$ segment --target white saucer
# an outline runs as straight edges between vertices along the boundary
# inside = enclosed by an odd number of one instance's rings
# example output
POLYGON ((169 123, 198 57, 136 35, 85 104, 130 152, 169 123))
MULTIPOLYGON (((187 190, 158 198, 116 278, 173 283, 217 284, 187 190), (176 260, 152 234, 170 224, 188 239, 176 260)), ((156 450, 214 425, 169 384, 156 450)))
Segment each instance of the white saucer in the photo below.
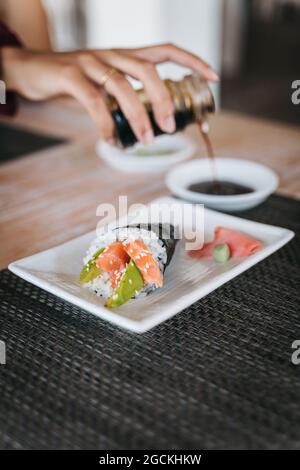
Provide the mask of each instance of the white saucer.
POLYGON ((165 171, 175 164, 183 161, 192 156, 195 150, 195 146, 189 138, 182 134, 164 135, 155 138, 154 143, 146 146, 141 144, 137 144, 127 149, 122 149, 99 140, 96 145, 96 151, 99 157, 101 158, 112 167, 120 171, 134 173, 161 173, 165 171))
POLYGON ((201 203, 214 209, 231 212, 248 209, 256 206, 261 203, 272 193, 277 189, 279 180, 275 172, 266 166, 247 160, 231 158, 216 158, 216 171, 218 179, 238 183, 253 188, 253 192, 241 195, 225 196, 212 195, 193 192, 187 189, 191 184, 212 179, 212 164, 210 159, 204 158, 200 158, 177 166, 168 173, 166 177, 166 184, 172 193, 183 199, 196 203, 201 203))

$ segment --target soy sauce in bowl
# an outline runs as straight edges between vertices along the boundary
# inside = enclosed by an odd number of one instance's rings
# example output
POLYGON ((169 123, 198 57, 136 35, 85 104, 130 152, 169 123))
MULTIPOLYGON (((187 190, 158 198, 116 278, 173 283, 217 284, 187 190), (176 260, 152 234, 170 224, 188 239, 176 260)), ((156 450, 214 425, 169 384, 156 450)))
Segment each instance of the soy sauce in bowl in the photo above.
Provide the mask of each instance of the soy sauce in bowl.
POLYGON ((211 195, 226 196, 238 195, 247 194, 253 192, 253 188, 247 186, 232 182, 228 181, 222 181, 219 180, 215 181, 203 181, 195 183, 189 185, 187 189, 194 192, 211 195))

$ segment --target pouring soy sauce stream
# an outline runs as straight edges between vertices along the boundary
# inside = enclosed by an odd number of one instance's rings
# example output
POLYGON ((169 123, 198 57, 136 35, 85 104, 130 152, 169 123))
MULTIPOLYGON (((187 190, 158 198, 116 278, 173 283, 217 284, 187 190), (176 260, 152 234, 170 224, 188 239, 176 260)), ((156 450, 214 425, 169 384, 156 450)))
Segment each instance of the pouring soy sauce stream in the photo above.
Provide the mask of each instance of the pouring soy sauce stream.
POLYGON ((197 123, 207 151, 207 155, 210 160, 211 169, 212 175, 212 179, 208 181, 202 181, 192 184, 187 188, 191 191, 204 194, 224 196, 235 195, 240 195, 249 193, 254 191, 250 187, 233 182, 223 180, 219 180, 217 171, 217 167, 216 163, 215 154, 209 133, 209 126, 207 121, 203 121, 199 120, 197 123))
POLYGON ((198 119, 197 124, 198 126, 204 143, 207 151, 207 155, 210 160, 211 169, 212 173, 212 182, 210 183, 213 187, 216 192, 218 189, 219 184, 216 165, 215 154, 209 134, 209 125, 207 121, 199 120, 198 119))

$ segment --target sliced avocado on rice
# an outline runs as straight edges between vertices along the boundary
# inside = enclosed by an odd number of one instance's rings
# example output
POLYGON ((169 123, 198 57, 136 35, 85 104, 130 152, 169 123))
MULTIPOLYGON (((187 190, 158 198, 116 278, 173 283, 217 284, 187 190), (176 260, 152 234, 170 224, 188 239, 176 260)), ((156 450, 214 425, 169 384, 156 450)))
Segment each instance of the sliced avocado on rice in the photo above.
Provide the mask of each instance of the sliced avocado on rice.
POLYGON ((112 294, 107 300, 105 306, 109 308, 114 308, 120 306, 131 299, 135 294, 141 290, 144 285, 144 281, 142 276, 139 270, 132 259, 128 264, 119 284, 112 294))
POLYGON ((104 247, 100 248, 84 266, 80 274, 80 283, 84 284, 89 282, 93 280, 99 276, 102 272, 101 268, 97 267, 96 262, 96 261, 100 254, 104 251, 104 247))

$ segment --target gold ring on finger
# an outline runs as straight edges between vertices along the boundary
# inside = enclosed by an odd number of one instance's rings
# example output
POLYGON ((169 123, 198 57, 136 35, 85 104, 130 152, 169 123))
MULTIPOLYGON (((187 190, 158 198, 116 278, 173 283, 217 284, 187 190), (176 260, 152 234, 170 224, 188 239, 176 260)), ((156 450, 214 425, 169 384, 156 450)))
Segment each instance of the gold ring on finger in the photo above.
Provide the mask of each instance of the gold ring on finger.
POLYGON ((113 67, 109 68, 105 71, 100 80, 100 85, 103 86, 107 83, 107 81, 118 71, 114 68, 113 67))

